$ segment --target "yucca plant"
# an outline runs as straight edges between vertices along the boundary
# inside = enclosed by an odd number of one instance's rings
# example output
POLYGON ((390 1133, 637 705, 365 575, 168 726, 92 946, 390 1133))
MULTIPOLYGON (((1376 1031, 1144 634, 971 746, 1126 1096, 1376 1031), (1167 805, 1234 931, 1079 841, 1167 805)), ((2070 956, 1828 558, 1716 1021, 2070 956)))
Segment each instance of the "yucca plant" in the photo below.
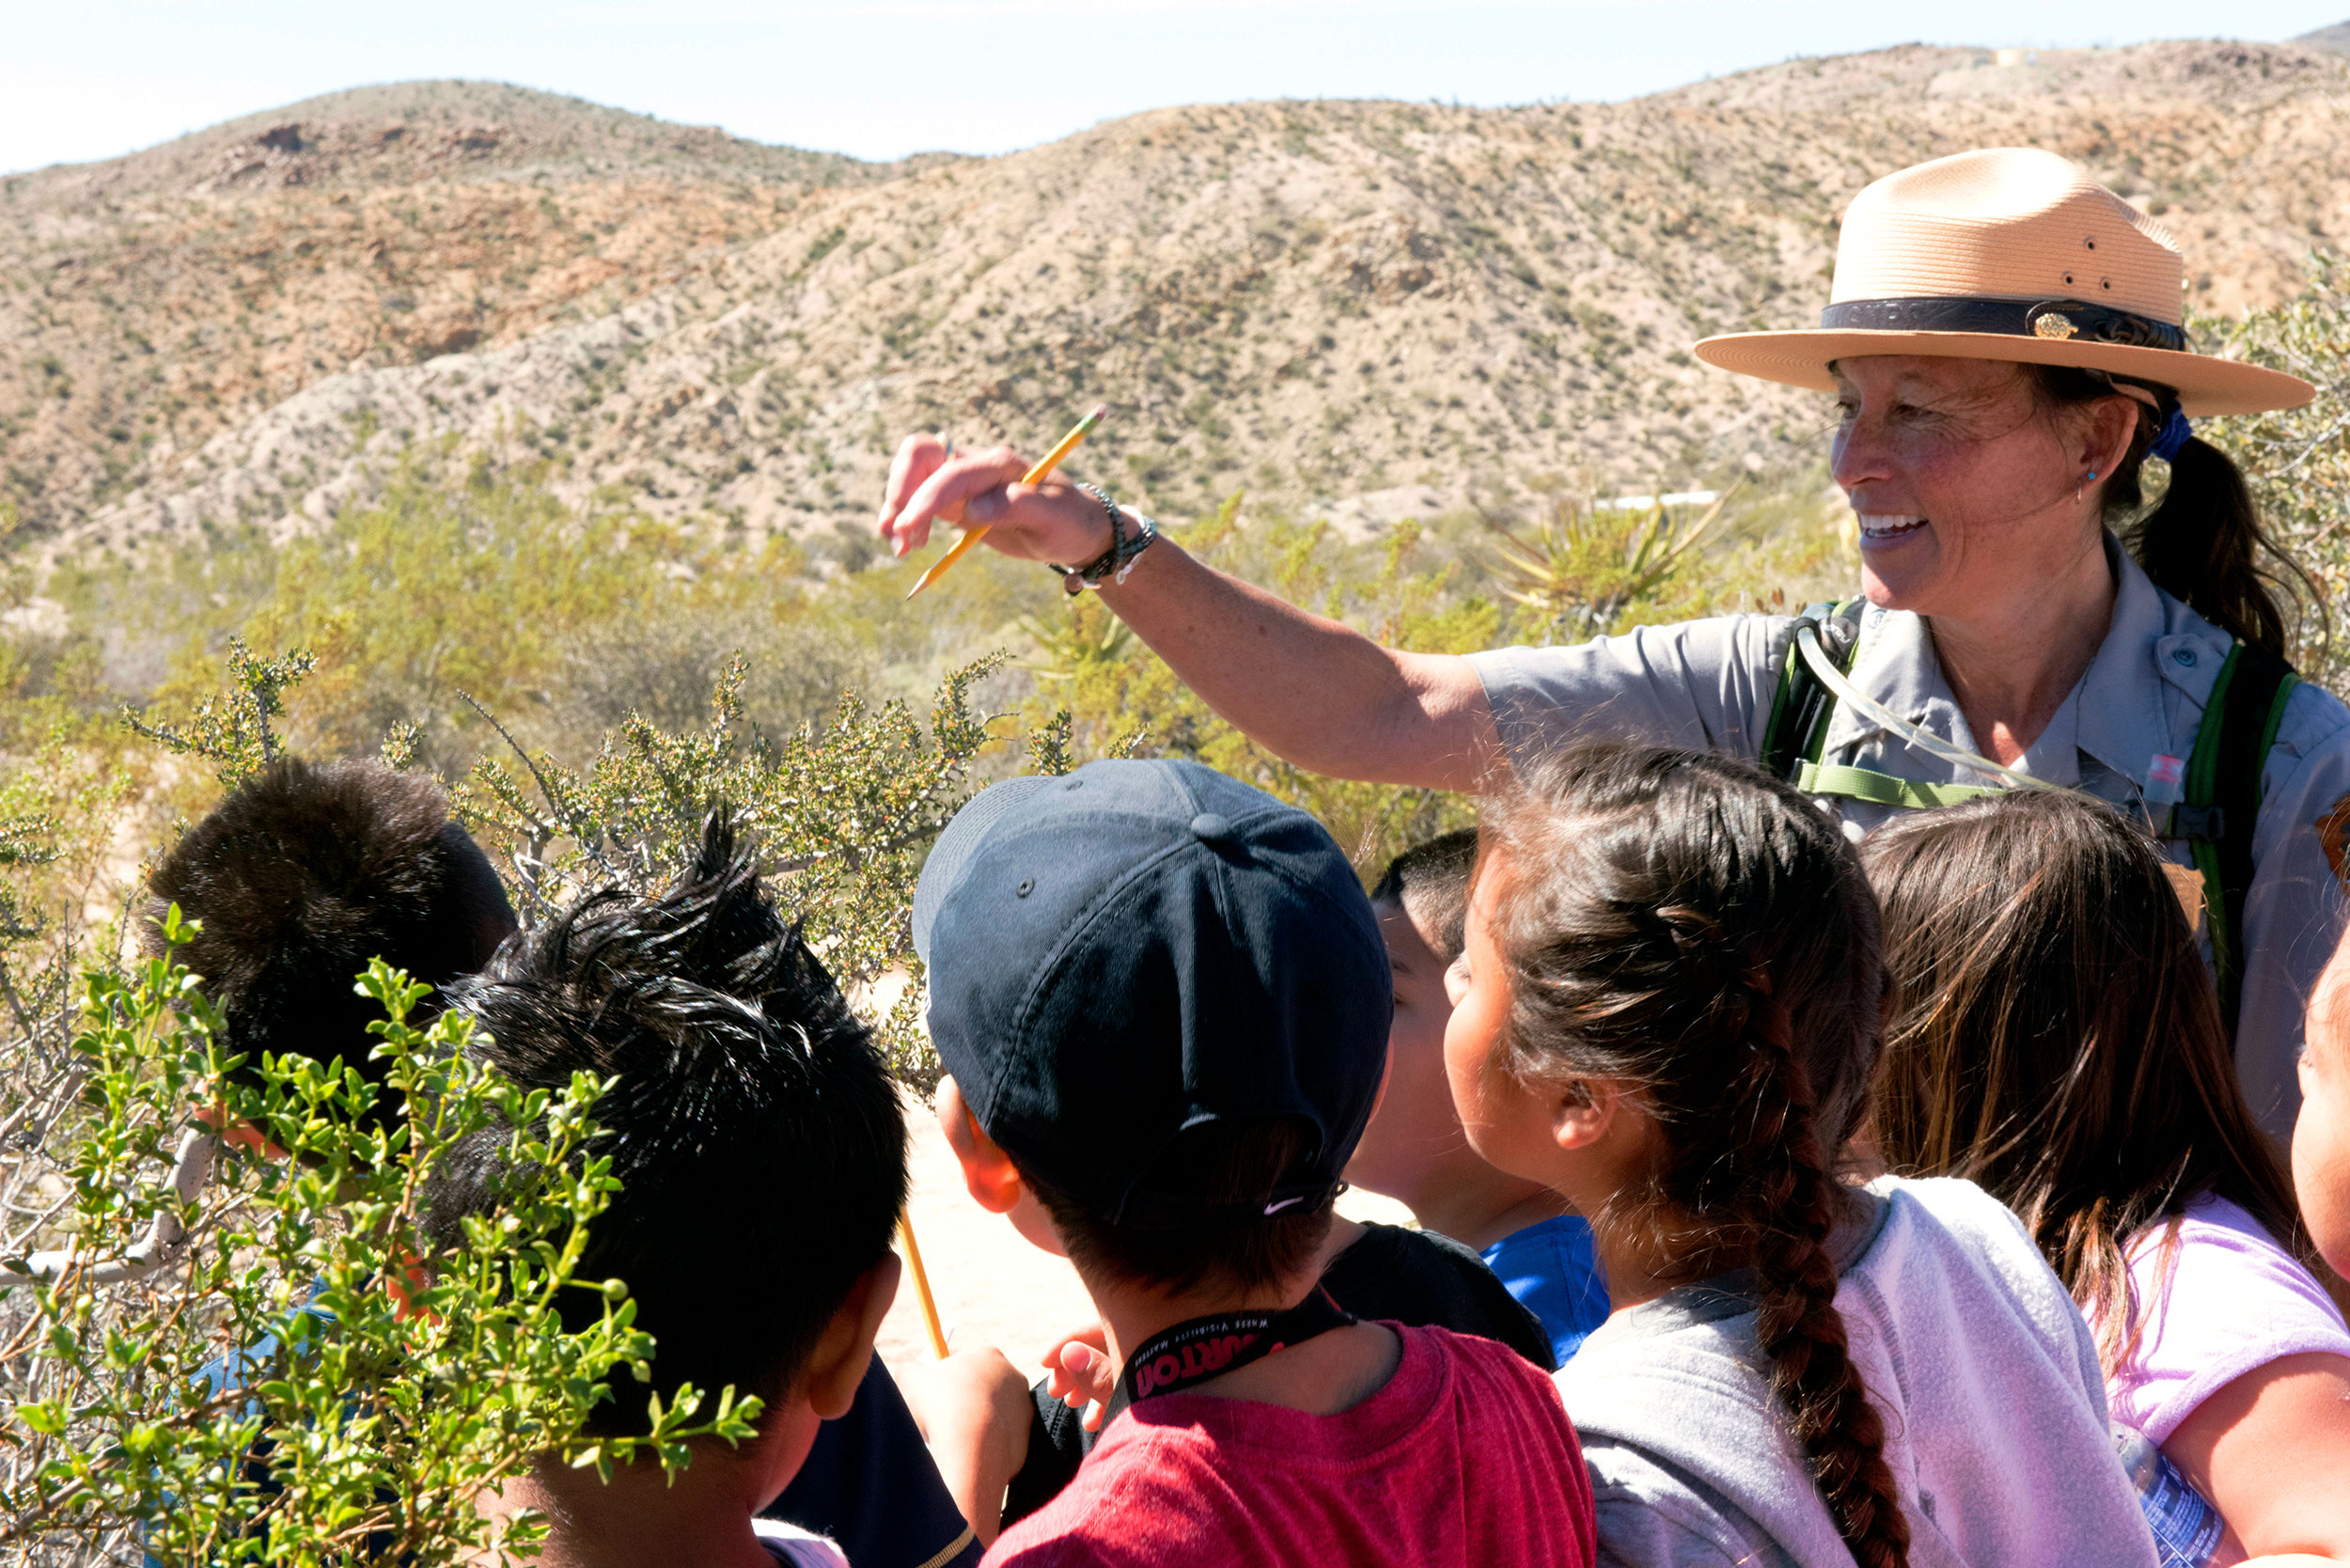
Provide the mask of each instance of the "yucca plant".
POLYGON ((1693 516, 1658 499, 1644 510, 1604 505, 1589 493, 1552 495, 1547 510, 1528 535, 1499 529, 1489 546, 1499 574, 1498 591, 1542 615, 1559 640, 1575 640, 1610 631, 1628 607, 1650 597, 1716 535, 1735 486, 1693 516))

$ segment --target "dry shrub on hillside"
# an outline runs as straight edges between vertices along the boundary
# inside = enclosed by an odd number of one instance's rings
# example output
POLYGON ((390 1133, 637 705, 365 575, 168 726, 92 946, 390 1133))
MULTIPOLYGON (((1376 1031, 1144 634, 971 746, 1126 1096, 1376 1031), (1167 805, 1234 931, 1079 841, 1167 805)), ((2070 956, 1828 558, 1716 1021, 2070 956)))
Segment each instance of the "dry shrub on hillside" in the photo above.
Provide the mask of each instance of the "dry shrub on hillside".
POLYGON ((2285 546, 2310 571, 2332 607, 2336 635, 2327 642, 2305 635, 2299 657, 2303 673, 2340 692, 2350 686, 2350 261, 2336 252, 2316 253, 2304 291, 2293 301, 2221 328, 2231 355, 2296 374, 2318 387, 2316 400, 2297 410, 2210 422, 2209 438, 2232 454, 2248 478, 2263 516, 2285 546))

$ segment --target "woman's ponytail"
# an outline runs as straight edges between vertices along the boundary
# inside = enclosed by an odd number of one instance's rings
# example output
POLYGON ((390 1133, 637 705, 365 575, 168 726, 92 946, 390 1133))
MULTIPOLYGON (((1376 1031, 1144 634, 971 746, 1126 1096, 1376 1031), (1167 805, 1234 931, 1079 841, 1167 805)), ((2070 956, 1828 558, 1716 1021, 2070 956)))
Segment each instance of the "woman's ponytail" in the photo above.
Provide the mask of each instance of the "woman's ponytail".
MULTIPOLYGON (((2329 636, 2327 607, 2315 580, 2265 529, 2244 477, 2225 452, 2192 434, 2169 457, 2170 482, 2158 505, 2143 515, 2142 466, 2159 433, 2179 410, 2175 392, 2166 387, 2133 382, 2126 384, 2155 399, 2154 408, 2133 397, 2140 412, 2131 445, 2104 489, 2104 515, 2154 583, 2231 635, 2284 659, 2294 641, 2323 646, 2329 636)), ((2117 379, 2074 367, 2030 367, 2033 381, 2044 403, 2060 408, 2077 407, 2117 396, 2117 379)))
POLYGON ((2314 605, 2317 592, 2306 572, 2267 535, 2241 473, 2224 451, 2192 436, 2170 460, 2170 481, 2159 505, 2125 528, 2124 542, 2154 582, 2245 642, 2285 658, 2289 628, 2285 609, 2297 586, 2314 605))

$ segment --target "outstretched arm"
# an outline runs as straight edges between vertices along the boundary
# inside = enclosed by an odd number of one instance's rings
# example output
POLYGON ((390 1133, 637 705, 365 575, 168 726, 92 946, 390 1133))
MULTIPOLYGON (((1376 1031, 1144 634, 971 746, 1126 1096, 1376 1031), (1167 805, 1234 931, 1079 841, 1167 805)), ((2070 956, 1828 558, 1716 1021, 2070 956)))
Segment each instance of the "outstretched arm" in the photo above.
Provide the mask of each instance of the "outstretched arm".
MULTIPOLYGON (((1478 789, 1501 760, 1494 722, 1476 671, 1465 657, 1403 652, 1381 647, 1360 634, 1203 565, 1164 538, 1137 559, 1125 584, 1103 588, 1104 600, 1219 715, 1289 762, 1334 776, 1466 791, 1478 789)), ((1081 565, 1101 556, 1110 544, 1109 522, 1094 498, 1056 478, 1032 487, 1016 483, 1027 463, 1005 447, 948 456, 937 436, 915 435, 901 444, 879 520, 881 537, 900 557, 924 545, 937 521, 989 527, 985 543, 1017 558, 1081 565)))

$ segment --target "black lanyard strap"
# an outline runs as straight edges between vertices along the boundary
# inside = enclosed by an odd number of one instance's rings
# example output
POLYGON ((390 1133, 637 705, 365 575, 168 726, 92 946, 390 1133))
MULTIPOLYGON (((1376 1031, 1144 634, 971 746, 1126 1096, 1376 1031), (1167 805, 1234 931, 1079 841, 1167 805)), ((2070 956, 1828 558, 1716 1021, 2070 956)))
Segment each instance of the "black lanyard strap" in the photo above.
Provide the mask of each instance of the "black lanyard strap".
POLYGON ((1253 1310, 1213 1315, 1183 1322, 1151 1338, 1131 1356, 1120 1381, 1129 1404, 1183 1388, 1263 1358, 1330 1330, 1356 1322, 1319 1285, 1301 1303, 1282 1311, 1253 1310))

